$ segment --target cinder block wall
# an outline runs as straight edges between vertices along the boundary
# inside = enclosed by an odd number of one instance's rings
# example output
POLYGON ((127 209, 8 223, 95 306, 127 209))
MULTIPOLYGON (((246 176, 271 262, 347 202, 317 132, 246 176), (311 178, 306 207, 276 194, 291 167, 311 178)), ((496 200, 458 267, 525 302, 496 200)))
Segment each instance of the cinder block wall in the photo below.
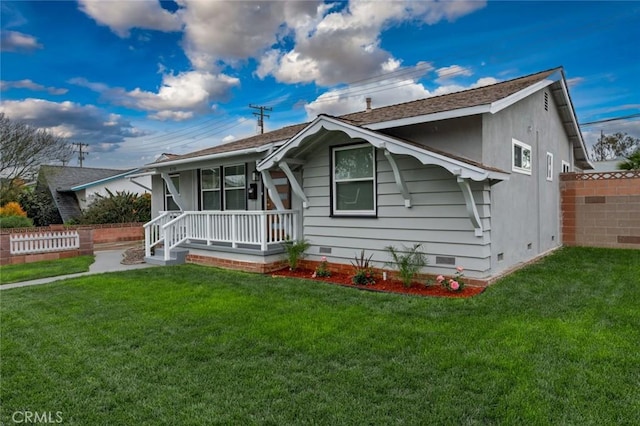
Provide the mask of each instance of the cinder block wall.
POLYGON ((633 248, 640 249, 640 171, 618 172, 588 173, 581 174, 571 173, 561 175, 562 232, 564 245, 573 246, 587 246, 617 248, 633 248))

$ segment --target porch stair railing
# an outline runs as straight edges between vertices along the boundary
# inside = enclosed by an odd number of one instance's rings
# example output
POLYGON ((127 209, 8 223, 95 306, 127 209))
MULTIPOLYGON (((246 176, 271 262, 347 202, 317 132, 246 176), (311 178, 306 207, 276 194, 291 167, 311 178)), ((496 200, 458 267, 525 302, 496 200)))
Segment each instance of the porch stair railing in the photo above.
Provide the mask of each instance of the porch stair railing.
MULTIPOLYGON (((267 251, 270 244, 281 243, 289 239, 298 240, 298 212, 293 210, 277 211, 264 211, 186 211, 161 225, 156 240, 163 238, 165 248, 163 253, 165 262, 170 260, 172 250, 186 242, 199 242, 208 245, 219 243, 224 243, 233 248, 237 248, 243 245, 257 248, 263 252, 267 251)), ((148 256, 150 255, 149 243, 147 246, 148 256)), ((149 237, 148 242, 154 242, 153 238, 149 237)), ((154 231, 153 227, 149 227, 148 231, 154 231)))
POLYGON ((169 222, 182 214, 182 211, 164 211, 160 215, 144 225, 145 239, 145 257, 151 257, 151 250, 156 246, 165 242, 165 237, 163 227, 165 225, 169 222))

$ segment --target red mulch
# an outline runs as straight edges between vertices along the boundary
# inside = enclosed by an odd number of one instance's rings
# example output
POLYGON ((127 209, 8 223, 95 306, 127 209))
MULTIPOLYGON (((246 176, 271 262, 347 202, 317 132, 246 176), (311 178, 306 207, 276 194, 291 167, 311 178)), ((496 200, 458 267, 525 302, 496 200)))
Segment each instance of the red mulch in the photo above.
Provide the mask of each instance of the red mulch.
POLYGON ((444 297, 465 298, 474 296, 484 291, 484 287, 475 287, 467 286, 461 291, 451 291, 443 288, 437 284, 426 286, 423 284, 415 282, 409 287, 405 287, 401 281, 393 280, 384 281, 381 279, 377 280, 375 284, 366 286, 353 285, 351 275, 336 273, 332 273, 330 277, 312 277, 313 271, 300 269, 293 271, 286 268, 271 273, 273 277, 291 277, 307 279, 356 288, 364 290, 397 293, 420 296, 429 296, 444 297))

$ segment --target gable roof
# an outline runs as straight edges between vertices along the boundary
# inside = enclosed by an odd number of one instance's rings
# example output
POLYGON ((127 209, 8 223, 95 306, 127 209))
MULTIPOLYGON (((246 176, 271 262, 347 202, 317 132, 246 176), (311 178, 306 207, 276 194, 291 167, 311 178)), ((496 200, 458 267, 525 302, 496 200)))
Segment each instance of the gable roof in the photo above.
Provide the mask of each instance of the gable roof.
MULTIPOLYGON (((585 169, 592 168, 586 155, 586 149, 566 86, 563 70, 559 67, 495 84, 388 106, 343 115, 336 118, 354 125, 373 130, 377 130, 418 123, 486 113, 496 113, 540 89, 551 85, 554 98, 559 107, 565 129, 574 147, 574 156, 581 167, 585 169)), ((312 123, 303 123, 278 129, 274 131, 183 155, 164 161, 153 163, 153 165, 164 165, 185 163, 195 158, 204 160, 229 155, 234 152, 261 152, 266 145, 277 148, 302 131, 312 123)))
POLYGON ((331 133, 337 131, 345 133, 352 139, 363 139, 374 146, 394 154, 400 154, 412 156, 424 164, 431 164, 440 166, 448 170, 453 174, 462 178, 468 178, 475 181, 492 180, 508 180, 509 173, 462 158, 453 156, 444 152, 432 149, 423 145, 351 124, 343 119, 321 114, 318 118, 274 152, 269 155, 257 165, 257 170, 261 171, 271 168, 286 157, 296 153, 298 149, 302 150, 304 145, 320 143, 323 139, 331 133))
POLYGON ((38 178, 39 185, 45 185, 51 195, 63 221, 66 222, 74 218, 81 216, 81 210, 74 192, 100 182, 114 178, 121 177, 131 172, 129 171, 107 169, 44 165, 40 167, 38 178))

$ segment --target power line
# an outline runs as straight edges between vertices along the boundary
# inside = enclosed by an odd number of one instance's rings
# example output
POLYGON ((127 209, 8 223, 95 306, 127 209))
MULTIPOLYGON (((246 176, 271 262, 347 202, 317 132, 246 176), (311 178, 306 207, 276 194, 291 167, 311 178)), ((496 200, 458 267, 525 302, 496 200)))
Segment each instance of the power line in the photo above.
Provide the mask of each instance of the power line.
POLYGON ((640 113, 634 113, 636 114, 632 114, 624 116, 615 117, 604 119, 588 122, 580 124, 581 128, 583 126, 587 126, 591 125, 604 123, 616 121, 626 120, 628 119, 640 117, 640 113))

